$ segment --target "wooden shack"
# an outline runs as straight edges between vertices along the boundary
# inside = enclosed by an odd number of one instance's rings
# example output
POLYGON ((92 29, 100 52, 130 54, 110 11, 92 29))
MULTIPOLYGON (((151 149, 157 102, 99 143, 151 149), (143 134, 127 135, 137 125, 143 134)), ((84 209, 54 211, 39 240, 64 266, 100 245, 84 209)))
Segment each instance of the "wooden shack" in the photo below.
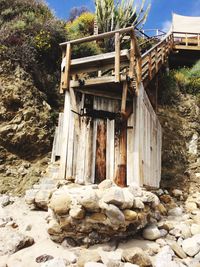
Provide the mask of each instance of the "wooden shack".
POLYGON ((60 170, 59 177, 63 179, 74 179, 76 183, 84 184, 91 183, 98 183, 106 179, 111 179, 121 186, 133 184, 158 187, 161 175, 161 156, 162 132, 160 124, 145 89, 146 84, 154 77, 165 60, 170 49, 170 36, 163 45, 158 46, 148 54, 141 56, 135 35, 133 27, 128 28, 75 40, 61 44, 63 55, 64 69, 61 76, 61 91, 65 96, 64 114, 60 114, 59 125, 56 131, 52 161, 60 159, 60 170), (105 38, 114 38, 115 46, 115 51, 92 56, 75 59, 71 59, 73 46, 84 42, 93 42, 105 38), (121 39, 129 35, 130 49, 121 50, 121 39))

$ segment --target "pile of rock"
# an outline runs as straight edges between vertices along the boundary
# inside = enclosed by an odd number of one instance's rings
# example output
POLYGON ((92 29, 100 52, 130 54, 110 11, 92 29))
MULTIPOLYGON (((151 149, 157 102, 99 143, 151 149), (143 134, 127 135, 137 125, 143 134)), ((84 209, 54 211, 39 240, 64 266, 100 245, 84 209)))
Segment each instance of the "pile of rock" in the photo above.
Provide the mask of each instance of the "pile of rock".
POLYGON ((49 219, 49 223, 48 232, 53 240, 57 242, 62 242, 65 238, 70 237, 78 244, 92 244, 109 241, 112 238, 119 237, 123 238, 135 233, 140 229, 142 229, 147 223, 159 220, 160 216, 158 209, 159 201, 158 197, 152 193, 135 186, 130 186, 126 188, 121 188, 112 183, 110 180, 106 180, 98 185, 89 185, 83 186, 75 184, 64 185, 53 193, 50 202, 49 206, 52 213, 49 219))

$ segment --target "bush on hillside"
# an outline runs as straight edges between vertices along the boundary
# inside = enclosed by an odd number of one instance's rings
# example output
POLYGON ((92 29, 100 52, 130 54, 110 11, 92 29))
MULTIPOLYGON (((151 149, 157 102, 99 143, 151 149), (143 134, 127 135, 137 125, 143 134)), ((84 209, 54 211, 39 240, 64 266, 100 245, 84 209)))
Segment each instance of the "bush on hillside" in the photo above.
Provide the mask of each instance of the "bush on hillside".
POLYGON ((55 87, 60 78, 59 71, 60 67, 61 53, 59 43, 66 39, 66 33, 63 22, 56 19, 49 8, 41 1, 35 0, 0 0, 0 33, 1 37, 0 42, 0 61, 10 61, 14 69, 18 64, 26 71, 30 73, 34 79, 36 86, 41 90, 49 94, 49 99, 55 92, 55 87))
MULTIPOLYGON (((68 21, 65 27, 65 28, 67 32, 68 39, 73 40, 73 39, 84 38, 82 37, 93 35, 94 25, 94 14, 89 12, 84 12, 86 13, 83 13, 73 21, 68 21)), ((71 57, 76 58, 84 56, 88 56, 98 54, 102 51, 101 50, 98 44, 93 42, 87 42, 89 43, 84 43, 73 47, 72 53, 73 53, 71 57)))

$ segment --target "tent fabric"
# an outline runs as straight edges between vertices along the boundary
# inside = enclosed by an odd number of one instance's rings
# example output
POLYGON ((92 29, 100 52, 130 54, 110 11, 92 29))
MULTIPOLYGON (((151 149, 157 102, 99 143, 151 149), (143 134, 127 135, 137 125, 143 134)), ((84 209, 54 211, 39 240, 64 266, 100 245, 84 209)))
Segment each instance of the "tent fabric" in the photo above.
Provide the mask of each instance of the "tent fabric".
POLYGON ((173 14, 172 21, 172 30, 173 32, 192 33, 200 33, 200 17, 182 16, 183 15, 173 14))

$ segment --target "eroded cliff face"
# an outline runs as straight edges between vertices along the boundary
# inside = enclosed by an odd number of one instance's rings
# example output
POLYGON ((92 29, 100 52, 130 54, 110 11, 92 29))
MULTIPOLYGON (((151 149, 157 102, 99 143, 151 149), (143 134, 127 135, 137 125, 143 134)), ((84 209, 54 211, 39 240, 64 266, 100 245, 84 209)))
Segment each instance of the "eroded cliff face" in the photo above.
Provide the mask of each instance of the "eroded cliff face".
POLYGON ((200 154, 199 150, 200 146, 200 108, 199 97, 191 94, 183 94, 179 92, 175 100, 177 102, 172 106, 163 106, 159 108, 159 118, 163 128, 163 141, 162 164, 162 178, 161 185, 169 189, 172 188, 180 188, 186 191, 194 191, 200 188, 200 154))
POLYGON ((48 161, 46 157, 47 153, 51 150, 52 141, 54 129, 54 125, 52 117, 54 112, 46 100, 46 95, 40 91, 35 87, 29 74, 24 71, 19 67, 14 70, 6 73, 5 70, 0 73, 0 139, 0 193, 11 192, 18 193, 23 193, 25 189, 30 186, 38 180, 42 172, 46 167, 48 161))

